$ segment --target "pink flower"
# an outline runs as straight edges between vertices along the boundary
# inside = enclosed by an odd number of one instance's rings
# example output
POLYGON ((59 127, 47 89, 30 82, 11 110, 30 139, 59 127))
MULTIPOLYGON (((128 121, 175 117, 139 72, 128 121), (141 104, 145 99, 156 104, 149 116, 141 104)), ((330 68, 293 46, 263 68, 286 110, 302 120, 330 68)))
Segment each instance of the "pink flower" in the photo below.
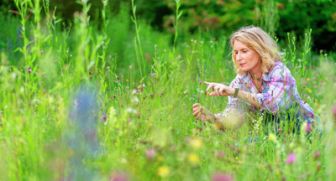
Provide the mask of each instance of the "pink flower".
POLYGON ((148 160, 153 160, 156 155, 156 152, 154 148, 149 148, 151 149, 146 150, 146 156, 148 160))
POLYGON ((336 105, 334 105, 333 109, 332 107, 332 112, 334 120, 336 121, 336 105))
POLYGON ((312 130, 312 123, 311 122, 307 122, 305 125, 305 131, 306 133, 310 133, 312 130))
POLYGON ((296 161, 296 157, 295 153, 290 153, 287 157, 286 163, 288 164, 292 164, 296 161))
POLYGON ((232 176, 228 174, 220 172, 216 172, 218 173, 213 174, 212 179, 212 181, 232 181, 234 180, 232 176))
POLYGON ((314 154, 314 156, 313 156, 315 160, 318 160, 319 159, 321 155, 320 151, 316 151, 314 154))
POLYGON ((216 151, 215 154, 216 158, 220 159, 224 158, 225 154, 223 151, 216 151))
POLYGON ((120 172, 116 172, 112 174, 110 178, 110 181, 128 181, 129 179, 129 177, 124 173, 120 172))

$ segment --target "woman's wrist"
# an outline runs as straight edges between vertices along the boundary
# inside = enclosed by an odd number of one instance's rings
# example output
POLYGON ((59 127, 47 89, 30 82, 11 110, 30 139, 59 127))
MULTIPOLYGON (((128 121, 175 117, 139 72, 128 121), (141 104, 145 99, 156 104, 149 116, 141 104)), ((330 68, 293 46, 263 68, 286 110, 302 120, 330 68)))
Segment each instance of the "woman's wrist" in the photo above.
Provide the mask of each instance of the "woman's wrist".
POLYGON ((233 97, 237 97, 239 92, 239 88, 233 88, 233 93, 231 94, 233 97))

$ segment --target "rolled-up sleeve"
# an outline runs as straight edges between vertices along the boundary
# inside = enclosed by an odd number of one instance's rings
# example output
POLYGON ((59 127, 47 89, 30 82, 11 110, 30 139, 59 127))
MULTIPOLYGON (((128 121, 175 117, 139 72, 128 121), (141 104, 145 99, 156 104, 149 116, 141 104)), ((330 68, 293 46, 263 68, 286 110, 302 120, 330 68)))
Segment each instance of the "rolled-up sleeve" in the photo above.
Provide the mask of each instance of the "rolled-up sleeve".
POLYGON ((287 69, 280 68, 275 70, 274 70, 268 81, 265 81, 265 84, 267 84, 266 89, 264 89, 262 93, 259 93, 255 94, 257 100, 261 106, 261 110, 266 110, 270 112, 274 113, 278 112, 280 108, 286 105, 286 102, 290 102, 290 100, 288 100, 291 96, 285 94, 291 94, 293 86, 294 84, 295 86, 295 80, 287 69))
MULTIPOLYGON (((230 97, 229 95, 228 100, 227 108, 238 108, 238 98, 231 96, 230 97)), ((239 85, 240 79, 239 81, 239 76, 235 76, 237 77, 231 82, 229 86, 233 88, 241 88, 240 83, 239 85)))
MULTIPOLYGON (((242 111, 243 108, 242 107, 241 103, 238 98, 230 96, 228 96, 228 102, 226 107, 224 111, 219 113, 214 114, 218 117, 225 117, 228 113, 229 112, 234 109, 235 110, 242 111)), ((241 88, 240 81, 240 79, 238 75, 237 75, 235 79, 233 79, 229 86, 235 88, 241 88)))

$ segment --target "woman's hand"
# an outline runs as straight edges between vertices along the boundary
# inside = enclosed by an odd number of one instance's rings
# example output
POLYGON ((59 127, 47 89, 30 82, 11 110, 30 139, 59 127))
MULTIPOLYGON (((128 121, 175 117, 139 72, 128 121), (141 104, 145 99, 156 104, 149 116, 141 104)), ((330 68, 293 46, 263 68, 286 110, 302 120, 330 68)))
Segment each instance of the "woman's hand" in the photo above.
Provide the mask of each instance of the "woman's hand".
POLYGON ((197 118, 195 119, 199 119, 203 121, 212 121, 216 119, 214 115, 209 111, 198 103, 194 103, 196 104, 193 104, 193 115, 197 118))
POLYGON ((205 82, 203 83, 207 84, 207 89, 206 91, 207 95, 212 96, 230 96, 234 94, 234 88, 230 87, 220 83, 209 82, 205 82))

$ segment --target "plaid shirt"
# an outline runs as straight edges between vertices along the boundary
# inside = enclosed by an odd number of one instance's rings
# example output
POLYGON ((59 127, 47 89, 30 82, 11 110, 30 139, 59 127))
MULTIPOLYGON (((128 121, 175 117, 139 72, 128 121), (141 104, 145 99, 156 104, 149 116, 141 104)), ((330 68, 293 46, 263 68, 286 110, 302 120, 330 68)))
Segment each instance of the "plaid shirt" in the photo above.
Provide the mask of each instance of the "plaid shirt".
MULTIPOLYGON (((247 92, 250 92, 257 100, 261 106, 261 111, 266 111, 270 112, 274 114, 281 111, 286 110, 292 107, 294 103, 298 103, 299 107, 299 113, 305 121, 312 122, 314 118, 314 114, 312 108, 300 98, 297 88, 295 79, 291 74, 288 68, 280 61, 276 61, 274 66, 269 72, 262 75, 262 84, 261 93, 259 93, 252 80, 250 74, 238 75, 236 77, 231 83, 230 86, 234 88, 238 88, 247 92)), ((228 96, 228 104, 225 111, 222 114, 233 108, 239 111, 258 111, 255 107, 243 100, 234 97, 228 96)))

